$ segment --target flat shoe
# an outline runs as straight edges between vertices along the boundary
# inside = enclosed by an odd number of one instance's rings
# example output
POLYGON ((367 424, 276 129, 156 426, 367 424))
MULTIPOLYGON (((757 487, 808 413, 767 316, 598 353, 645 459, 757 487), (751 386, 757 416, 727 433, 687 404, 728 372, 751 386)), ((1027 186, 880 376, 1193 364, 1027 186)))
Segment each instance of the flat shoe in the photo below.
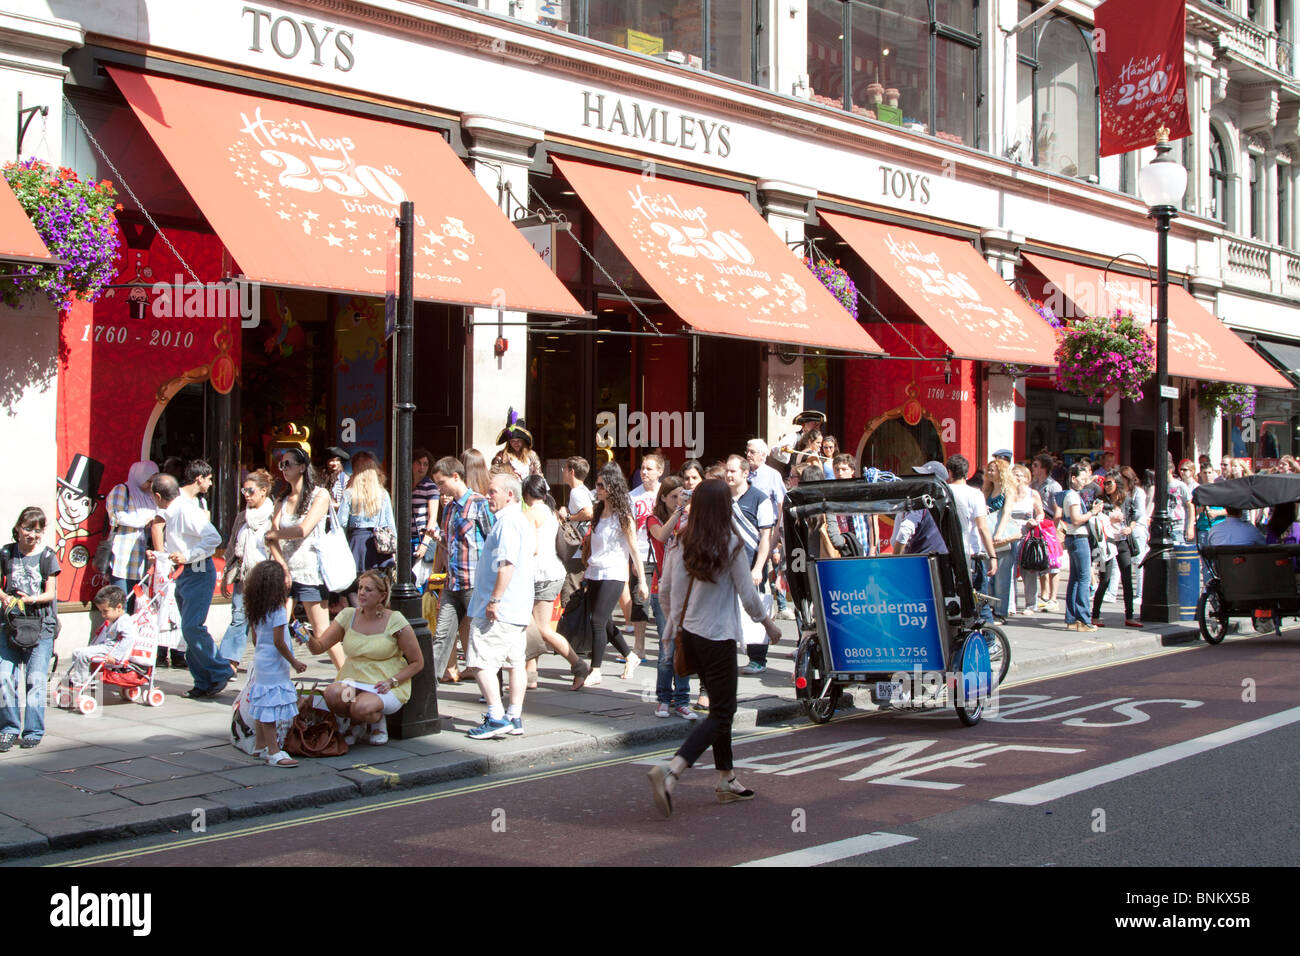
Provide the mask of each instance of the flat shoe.
POLYGON ((298 766, 298 762, 284 751, 280 750, 273 754, 269 754, 266 759, 268 765, 288 768, 298 766))
POLYGON ((576 666, 572 669, 573 679, 571 690, 576 691, 581 690, 584 685, 585 679, 592 669, 590 665, 585 662, 580 660, 576 666))

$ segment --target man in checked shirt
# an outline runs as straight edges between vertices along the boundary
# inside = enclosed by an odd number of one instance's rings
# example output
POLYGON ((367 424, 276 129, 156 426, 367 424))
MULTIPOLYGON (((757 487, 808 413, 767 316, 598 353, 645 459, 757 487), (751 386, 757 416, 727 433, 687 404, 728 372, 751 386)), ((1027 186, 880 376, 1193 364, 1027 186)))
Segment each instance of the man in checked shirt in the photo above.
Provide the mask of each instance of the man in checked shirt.
POLYGON ((461 619, 466 617, 473 590, 479 555, 495 520, 486 497, 471 490, 466 483, 464 465, 459 459, 449 456, 439 460, 433 467, 433 478, 440 494, 451 500, 444 510, 441 523, 440 565, 445 558, 447 579, 439 606, 433 642, 434 673, 440 680, 446 672, 453 653, 461 619))

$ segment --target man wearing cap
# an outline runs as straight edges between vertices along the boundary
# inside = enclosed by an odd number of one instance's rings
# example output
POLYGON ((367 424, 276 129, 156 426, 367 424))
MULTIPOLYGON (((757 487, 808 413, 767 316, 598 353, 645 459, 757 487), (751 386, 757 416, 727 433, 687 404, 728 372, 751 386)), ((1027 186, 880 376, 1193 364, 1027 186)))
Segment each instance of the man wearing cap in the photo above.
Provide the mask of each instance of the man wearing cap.
POLYGON ((807 432, 821 427, 827 420, 824 412, 813 410, 802 410, 793 420, 793 424, 798 427, 781 436, 772 452, 773 456, 783 464, 790 464, 791 455, 801 436, 807 432))
POLYGON ((345 472, 345 466, 350 460, 350 454, 338 446, 331 446, 325 450, 325 468, 327 476, 327 483, 333 504, 336 508, 341 505, 348 477, 345 472))
POLYGON ((1014 464, 1014 457, 1012 451, 1004 448, 994 451, 992 456, 993 458, 1003 460, 1009 464, 1014 464))

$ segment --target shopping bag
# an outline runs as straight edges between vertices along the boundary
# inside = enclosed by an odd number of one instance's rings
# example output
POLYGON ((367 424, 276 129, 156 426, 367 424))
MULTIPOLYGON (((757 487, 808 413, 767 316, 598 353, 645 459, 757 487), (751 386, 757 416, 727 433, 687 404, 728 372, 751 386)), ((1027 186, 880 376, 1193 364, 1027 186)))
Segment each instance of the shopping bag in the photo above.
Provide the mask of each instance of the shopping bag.
POLYGON ((585 583, 572 593, 556 626, 556 630, 567 639, 574 651, 581 656, 591 652, 591 639, 589 618, 586 601, 587 587, 585 583))
POLYGON ((339 523, 336 513, 331 505, 328 517, 328 525, 317 546, 321 578, 327 590, 332 593, 339 594, 349 591, 357 576, 356 563, 347 539, 346 533, 339 523))

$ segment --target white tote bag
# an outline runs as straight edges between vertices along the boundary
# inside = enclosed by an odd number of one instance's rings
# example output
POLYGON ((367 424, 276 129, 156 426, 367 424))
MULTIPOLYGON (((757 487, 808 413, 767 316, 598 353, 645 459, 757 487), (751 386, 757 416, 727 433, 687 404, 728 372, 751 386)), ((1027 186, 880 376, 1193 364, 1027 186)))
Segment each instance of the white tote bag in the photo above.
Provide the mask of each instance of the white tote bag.
POLYGON ((329 522, 317 545, 321 577, 327 590, 335 594, 347 591, 357 578, 357 568, 346 533, 339 523, 336 512, 331 504, 328 517, 329 522))

